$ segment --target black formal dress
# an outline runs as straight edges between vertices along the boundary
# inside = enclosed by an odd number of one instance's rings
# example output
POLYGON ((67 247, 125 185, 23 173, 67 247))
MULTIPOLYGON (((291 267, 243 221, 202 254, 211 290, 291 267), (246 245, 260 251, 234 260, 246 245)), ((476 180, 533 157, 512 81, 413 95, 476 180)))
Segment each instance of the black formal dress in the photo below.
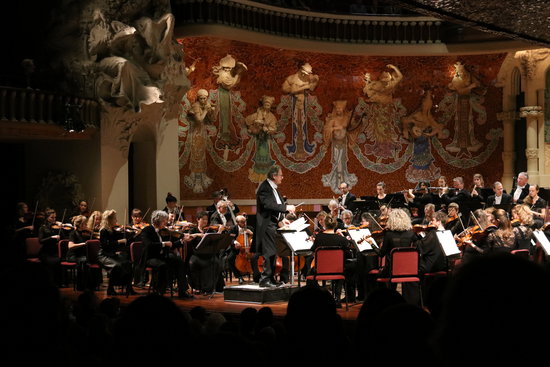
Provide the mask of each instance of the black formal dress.
POLYGON ((271 186, 269 180, 264 180, 259 186, 256 194, 257 210, 256 218, 257 222, 256 228, 257 232, 256 243, 256 249, 257 253, 264 257, 263 271, 260 278, 260 284, 267 282, 274 282, 273 278, 277 254, 276 242, 277 228, 278 222, 283 219, 286 208, 283 198, 275 188, 271 186))
MULTIPOLYGON (((222 274, 223 268, 223 258, 220 253, 210 254, 212 253, 202 253, 196 250, 197 245, 201 242, 202 237, 197 237, 190 241, 188 247, 191 251, 189 262, 190 283, 193 289, 200 293, 207 294, 216 291, 220 292, 223 291, 224 281, 222 274)), ((198 228, 192 228, 189 233, 191 234, 202 233, 198 228)), ((221 250, 222 254, 225 250, 221 250)))
POLYGON ((102 267, 107 270, 109 277, 109 284, 108 291, 113 292, 116 285, 131 287, 132 277, 132 266, 129 257, 128 249, 126 244, 119 244, 118 240, 124 238, 124 233, 104 228, 99 231, 100 246, 101 246, 98 256, 98 260, 102 267))
POLYGON ((62 232, 58 229, 53 229, 52 227, 53 223, 45 222, 39 229, 38 235, 39 241, 42 245, 39 254, 39 258, 49 271, 52 278, 56 285, 61 286, 62 275, 61 262, 58 253, 58 239, 51 237, 62 232))
MULTIPOLYGON (((87 259, 87 252, 86 245, 82 246, 74 247, 68 249, 66 256, 66 260, 68 261, 77 263, 77 271, 76 273, 77 277, 76 284, 77 290, 81 290, 85 288, 84 280, 86 279, 85 274, 86 269, 85 267, 87 259)), ((84 234, 78 230, 73 230, 69 236, 69 240, 74 243, 77 244, 83 243, 90 239, 90 235, 84 234)))

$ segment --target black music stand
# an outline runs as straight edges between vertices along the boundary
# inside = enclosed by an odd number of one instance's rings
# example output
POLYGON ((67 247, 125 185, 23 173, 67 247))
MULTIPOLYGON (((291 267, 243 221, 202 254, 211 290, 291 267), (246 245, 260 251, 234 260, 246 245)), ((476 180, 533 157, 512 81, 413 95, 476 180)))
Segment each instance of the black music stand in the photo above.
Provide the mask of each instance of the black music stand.
MULTIPOLYGON (((221 250, 225 250, 231 243, 232 239, 229 233, 206 233, 199 243, 195 248, 194 252, 197 254, 216 256, 220 253, 221 250)), ((212 266, 212 270, 213 274, 212 278, 213 280, 213 287, 212 292, 209 298, 210 298, 214 295, 219 274, 215 274, 215 266, 212 266)))
MULTIPOLYGON (((281 233, 281 237, 284 243, 280 245, 282 253, 287 254, 286 256, 291 256, 290 265, 291 272, 290 276, 290 282, 293 286, 294 274, 294 256, 307 256, 312 254, 311 247, 313 246, 313 242, 307 243, 308 241, 304 237, 309 237, 306 231, 300 231, 302 237, 296 240, 303 240, 307 241, 301 244, 296 243, 292 243, 292 240, 287 236, 285 236, 285 233, 299 233, 296 231, 286 231, 281 233), (286 248, 282 248, 284 245, 286 248)), ((300 270, 298 265, 298 287, 302 286, 301 285, 300 274, 300 270)), ((278 246, 278 252, 279 250, 279 244, 278 246)))

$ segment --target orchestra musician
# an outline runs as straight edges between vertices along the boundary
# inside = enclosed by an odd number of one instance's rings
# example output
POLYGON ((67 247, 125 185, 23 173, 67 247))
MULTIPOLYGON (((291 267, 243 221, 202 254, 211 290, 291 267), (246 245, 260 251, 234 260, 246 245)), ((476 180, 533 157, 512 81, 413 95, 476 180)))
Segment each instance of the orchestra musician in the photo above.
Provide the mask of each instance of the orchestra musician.
POLYGON ((74 209, 73 214, 69 217, 72 222, 73 218, 80 215, 85 217, 88 218, 91 214, 88 203, 86 200, 80 200, 77 207, 74 209))
POLYGON ((516 188, 513 191, 513 204, 519 204, 523 203, 524 198, 528 197, 529 191, 529 186, 530 186, 528 182, 529 178, 527 172, 520 172, 515 183, 516 188))
POLYGON ((177 198, 174 196, 169 192, 168 191, 165 201, 166 201, 166 205, 164 209, 163 209, 166 213, 171 214, 172 214, 174 219, 177 219, 180 215, 181 209, 179 205, 177 204, 178 202, 177 198))
POLYGON ((340 215, 340 209, 341 209, 340 205, 337 200, 333 199, 331 199, 328 204, 328 211, 329 209, 328 215, 332 216, 336 218, 337 218, 338 222, 341 222, 340 215))
MULTIPOLYGON (((381 276, 385 277, 389 276, 391 264, 391 250, 400 247, 413 247, 418 238, 412 229, 412 224, 409 215, 402 209, 392 209, 389 213, 384 235, 382 246, 378 251, 380 257, 385 257, 385 265, 381 272, 381 276)), ((416 305, 420 304, 419 284, 415 283, 404 283, 402 286, 403 296, 408 302, 416 305)), ((395 288, 396 284, 391 282, 390 287, 395 288)))
POLYGON ((66 256, 66 261, 77 263, 77 269, 76 290, 83 290, 85 287, 84 281, 85 277, 85 266, 87 259, 86 242, 90 237, 90 232, 87 227, 88 217, 81 215, 76 215, 73 219, 74 230, 70 233, 69 237, 68 250, 66 256))
POLYGON ((447 264, 446 257, 439 242, 436 231, 440 231, 445 230, 444 225, 447 221, 448 217, 446 213, 442 211, 437 211, 432 217, 429 224, 433 229, 426 232, 426 236, 416 242, 416 246, 419 250, 420 254, 419 273, 422 274, 448 270, 447 269, 447 264))
POLYGON ((253 239, 253 228, 247 224, 247 218, 241 214, 236 217, 236 224, 230 229, 229 233, 235 237, 231 245, 227 250, 227 259, 230 271, 232 271, 239 284, 243 284, 244 280, 240 271, 236 268, 235 263, 237 256, 240 252, 242 246, 247 244, 242 244, 236 240, 241 235, 246 233, 246 237, 249 242, 253 239))
POLYGON ((531 255, 533 254, 534 250, 533 246, 531 246, 531 241, 533 238, 533 229, 534 227, 533 216, 528 206, 524 204, 516 204, 512 209, 512 219, 511 223, 516 237, 516 249, 525 249, 529 250, 531 255))
POLYGON ((316 214, 315 220, 314 233, 318 233, 324 231, 325 229, 325 225, 324 221, 328 214, 324 211, 322 210, 316 214))
POLYGON ((546 215, 546 211, 547 201, 538 196, 539 190, 539 185, 530 185, 528 189, 528 196, 522 201, 528 205, 533 215, 534 227, 537 229, 542 227, 545 221, 546 215))
POLYGON ((90 239, 93 238, 99 238, 99 232, 101 224, 102 217, 102 213, 99 211, 93 211, 89 218, 88 217, 87 227, 91 232, 90 239))
POLYGON ((337 228, 337 232, 341 232, 346 230, 348 227, 352 226, 353 213, 349 209, 348 211, 347 209, 342 211, 340 215, 342 221, 338 223, 337 228))
POLYGON ((228 202, 224 200, 219 200, 216 205, 216 211, 211 214, 209 221, 211 225, 221 225, 227 228, 230 228, 237 224, 233 220, 232 216, 228 209, 228 202))
MULTIPOLYGON (((464 182, 462 177, 454 177, 453 180, 453 189, 448 192, 442 196, 442 200, 447 206, 451 203, 455 203, 459 205, 459 210, 463 219, 469 217, 470 210, 468 204, 469 200, 471 199, 471 195, 469 191, 465 190, 464 186, 464 182)), ((468 226, 468 223, 464 223, 464 225, 468 226)))
MULTIPOLYGON (((336 247, 344 250, 344 259, 353 259, 353 254, 351 250, 350 243, 344 236, 337 234, 336 229, 338 223, 335 217, 330 215, 325 218, 325 222, 326 230, 317 234, 311 249, 314 253, 318 247, 336 247)), ((344 271, 346 278, 346 293, 348 298, 348 302, 355 302, 355 282, 353 281, 355 277, 355 262, 351 261, 345 261, 344 271)), ((343 281, 339 280, 335 282, 334 293, 333 295, 338 309, 342 307, 340 297, 342 289, 342 285, 343 281)), ((315 274, 315 267, 310 269, 309 275, 315 274)), ((308 281, 308 284, 313 284, 313 281, 308 281)))
POLYGON ((119 230, 120 226, 117 225, 116 211, 111 209, 103 212, 101 222, 99 233, 100 249, 98 256, 99 263, 108 271, 109 279, 107 295, 112 296, 116 296, 120 294, 114 288, 115 285, 120 285, 125 287, 127 295, 136 294, 132 287, 132 266, 129 260, 129 252, 127 248, 127 240, 124 228, 119 230))
POLYGON ((456 203, 452 203, 448 205, 447 210, 448 219, 446 224, 444 226, 446 230, 450 230, 453 235, 457 234, 465 230, 464 224, 459 216, 459 205, 456 203))
POLYGON ((339 188, 342 193, 342 194, 338 199, 338 200, 343 208, 346 209, 353 210, 353 205, 352 203, 356 200, 356 196, 352 193, 350 191, 350 185, 346 182, 342 182, 339 186, 339 188))
POLYGON ((506 211, 502 209, 496 209, 494 213, 497 229, 496 229, 487 235, 487 252, 491 253, 498 252, 510 252, 516 248, 516 241, 515 232, 512 227, 506 211))
POLYGON ((482 175, 478 173, 477 173, 473 175, 473 183, 474 185, 472 190, 470 194, 472 198, 480 202, 484 202, 487 200, 486 199, 481 191, 482 188, 485 188, 485 185, 484 180, 482 175))
POLYGON ((176 240, 167 240, 166 235, 163 239, 162 230, 166 228, 168 220, 168 215, 165 211, 159 210, 155 210, 151 216, 151 225, 146 226, 142 231, 141 235, 144 246, 144 251, 142 257, 145 266, 151 267, 156 270, 157 280, 157 285, 156 290, 162 295, 166 290, 168 284, 175 278, 177 282, 178 292, 178 298, 183 299, 189 299, 194 297, 187 292, 188 287, 186 266, 185 259, 175 254, 172 250, 181 247, 185 245, 185 241, 190 239, 189 235, 184 235, 184 237, 176 240))
POLYGON ((437 191, 437 196, 441 199, 443 196, 444 195, 448 193, 448 187, 447 178, 444 176, 440 176, 437 181, 437 187, 439 187, 439 189, 437 191))
POLYGON ((389 200, 385 191, 386 184, 383 182, 378 182, 376 185, 376 197, 379 203, 387 203, 389 200))
POLYGON ((33 230, 34 232, 33 222, 33 218, 34 214, 30 212, 27 204, 23 202, 19 202, 16 206, 16 210, 15 229, 16 233, 25 232, 30 235, 33 230))
POLYGON ((139 241, 141 241, 141 234, 143 229, 148 226, 148 223, 144 222, 143 218, 143 214, 141 210, 137 208, 134 208, 131 213, 131 222, 130 227, 134 230, 132 238, 132 242, 139 241))
POLYGON ((496 205, 503 205, 512 204, 513 198, 512 200, 512 196, 504 192, 503 186, 501 182, 497 181, 493 183, 493 190, 495 194, 488 197, 486 203, 489 207, 496 205))
POLYGON ((189 230, 188 257, 190 282, 192 287, 197 293, 201 293, 207 295, 217 291, 223 290, 223 278, 221 275, 223 269, 221 255, 204 254, 194 251, 206 233, 221 233, 225 228, 221 225, 214 227, 208 227, 209 216, 207 211, 200 211, 197 215, 197 226, 193 227, 189 230))
POLYGON ((485 253, 489 247, 487 240, 487 236, 497 228, 491 221, 492 214, 487 214, 485 210, 481 209, 478 209, 473 212, 474 221, 473 222, 475 225, 468 227, 467 231, 473 231, 475 228, 482 233, 474 239, 473 237, 469 240, 463 241, 462 263, 466 263, 479 256, 485 253))
POLYGON ((61 237, 61 227, 60 229, 61 222, 56 221, 56 211, 48 207, 45 211, 45 221, 39 229, 38 234, 39 241, 42 245, 39 254, 40 261, 44 264, 49 271, 55 283, 59 286, 61 286, 61 262, 59 257, 57 244, 61 237))
POLYGON ((421 224, 424 220, 424 209, 426 205, 434 202, 433 195, 428 191, 428 187, 430 186, 428 182, 419 182, 418 189, 416 195, 411 189, 404 191, 404 197, 409 207, 416 208, 417 212, 417 216, 412 219, 412 224, 421 224))
POLYGON ((206 208, 206 210, 209 214, 209 218, 214 213, 217 211, 217 203, 220 201, 226 201, 227 205, 228 205, 228 209, 231 208, 234 214, 238 214, 240 210, 238 206, 232 202, 228 200, 227 196, 223 194, 226 194, 226 189, 221 189, 223 190, 215 191, 212 193, 213 203, 214 204, 212 204, 206 208))
POLYGON ((276 285, 273 278, 277 253, 275 238, 277 234, 276 230, 278 223, 283 217, 285 212, 295 212, 296 209, 294 205, 285 204, 283 198, 277 190, 283 179, 282 169, 279 166, 275 165, 268 170, 267 179, 260 184, 256 193, 257 217, 257 223, 256 228, 258 236, 256 238, 256 250, 264 259, 263 271, 260 278, 259 287, 275 287, 276 285))

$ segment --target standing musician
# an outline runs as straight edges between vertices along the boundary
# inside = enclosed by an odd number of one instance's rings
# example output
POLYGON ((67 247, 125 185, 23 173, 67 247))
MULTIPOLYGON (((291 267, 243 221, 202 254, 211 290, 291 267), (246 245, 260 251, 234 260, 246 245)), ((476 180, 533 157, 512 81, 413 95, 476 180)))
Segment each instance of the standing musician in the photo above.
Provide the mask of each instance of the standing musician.
POLYGON ((491 207, 495 205, 503 205, 512 204, 513 199, 511 195, 504 193, 504 191, 502 183, 498 181, 496 181, 493 185, 493 190, 495 194, 488 197, 486 203, 488 207, 491 207))
POLYGON ((353 205, 352 203, 356 200, 356 196, 352 193, 350 191, 350 187, 348 183, 344 182, 342 182, 339 186, 339 188, 342 193, 342 194, 338 199, 338 200, 345 210, 346 209, 353 210, 353 205))
POLYGON ((385 191, 386 184, 383 182, 378 182, 376 185, 376 197, 378 202, 381 203, 387 203, 389 200, 385 191))
POLYGON ((162 233, 166 227, 168 220, 168 214, 161 210, 155 210, 151 216, 151 225, 144 228, 141 234, 144 247, 142 259, 145 263, 144 266, 149 266, 157 271, 157 290, 162 295, 166 290, 168 283, 173 281, 173 277, 177 280, 178 292, 178 298, 183 299, 189 299, 194 297, 187 293, 188 286, 185 260, 173 253, 171 250, 177 248, 184 246, 184 241, 189 239, 189 235, 185 235, 183 239, 173 240, 168 240, 168 235, 162 233))
POLYGON ((77 263, 77 273, 76 286, 77 290, 83 290, 86 285, 84 284, 85 274, 85 265, 87 260, 86 241, 90 239, 90 232, 87 227, 88 218, 82 215, 78 215, 73 218, 74 229, 69 236, 68 251, 66 255, 66 261, 77 263))
POLYGON ((107 295, 112 296, 120 295, 115 290, 114 286, 117 285, 125 286, 127 295, 136 294, 132 287, 132 266, 129 260, 129 255, 127 247, 127 240, 125 237, 125 229, 117 225, 116 210, 107 210, 103 212, 101 222, 99 233, 99 239, 101 248, 98 255, 98 262, 109 272, 109 279, 107 295))
POLYGON ((528 183, 529 177, 527 172, 520 172, 515 183, 516 188, 512 190, 513 194, 513 204, 519 204, 523 203, 524 198, 528 197, 530 184, 528 183))
MULTIPOLYGON (((227 259, 230 271, 232 271, 235 276, 238 280, 238 284, 243 284, 244 280, 241 273, 237 268, 235 264, 236 259, 242 249, 244 250, 243 246, 248 246, 248 243, 240 243, 238 239, 240 235, 243 235, 243 239, 250 241, 253 239, 253 228, 247 225, 246 217, 242 215, 237 215, 236 220, 237 224, 232 227, 230 231, 230 234, 235 237, 231 245, 226 252, 228 252, 227 259), (244 235, 246 233, 246 238, 244 235)), ((250 251, 250 248, 247 249, 250 251)))
POLYGON ((166 213, 171 214, 173 215, 174 219, 177 219, 180 215, 181 211, 181 207, 177 204, 177 198, 174 196, 169 192, 168 191, 165 201, 166 201, 166 205, 164 209, 163 209, 166 213))
MULTIPOLYGON (((189 272, 191 286, 198 293, 207 294, 223 290, 223 278, 221 275, 223 269, 221 257, 216 254, 202 254, 194 251, 196 247, 207 233, 215 233, 216 231, 208 227, 209 217, 207 211, 202 211, 197 214, 197 226, 190 229, 189 234, 188 252, 189 272)), ((220 233, 224 230, 224 226, 218 226, 217 232, 220 233)))
POLYGON ((258 236, 256 238, 256 250, 264 259, 263 271, 260 278, 259 287, 275 287, 274 278, 273 278, 277 253, 275 238, 277 234, 276 230, 279 221, 283 219, 284 213, 289 212, 295 212, 295 206, 285 204, 282 196, 277 190, 283 179, 282 169, 279 166, 275 165, 268 170, 267 179, 260 184, 256 193, 257 217, 257 223, 256 228, 258 236))
POLYGON ((40 261, 45 264, 47 269, 49 270, 56 285, 61 286, 61 262, 59 257, 57 244, 61 237, 61 222, 56 221, 56 213, 54 209, 47 208, 45 211, 45 223, 39 228, 38 235, 39 241, 42 245, 39 254, 40 261))
POLYGON ((539 186, 535 184, 536 185, 530 185, 528 190, 529 192, 528 196, 522 201, 528 205, 532 213, 534 222, 534 227, 538 229, 542 227, 544 223, 546 216, 546 209, 547 203, 545 200, 538 196, 539 190, 539 186))
POLYGON ((233 227, 235 224, 233 220, 232 216, 228 209, 228 202, 224 200, 219 200, 216 205, 216 212, 212 213, 209 219, 210 225, 220 225, 224 227, 229 228, 233 227))

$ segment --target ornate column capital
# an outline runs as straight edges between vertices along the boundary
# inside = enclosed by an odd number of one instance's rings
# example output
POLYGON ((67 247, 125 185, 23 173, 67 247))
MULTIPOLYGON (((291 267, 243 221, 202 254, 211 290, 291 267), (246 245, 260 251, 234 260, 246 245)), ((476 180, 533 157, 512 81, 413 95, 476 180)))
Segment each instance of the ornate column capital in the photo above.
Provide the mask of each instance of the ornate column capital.
POLYGON ((520 108, 520 117, 524 117, 528 119, 538 118, 539 117, 543 116, 543 110, 541 106, 526 106, 520 108))
POLYGON ((505 111, 497 113, 497 120, 500 121, 513 121, 518 119, 519 115, 517 111, 505 111))
POLYGON ((538 148, 529 148, 525 149, 525 154, 527 159, 536 159, 538 158, 539 150, 538 148))
POLYGON ((535 77, 537 64, 541 61, 547 58, 550 53, 550 50, 546 49, 524 50, 515 52, 515 58, 520 60, 522 67, 524 76, 529 80, 531 80, 535 77))

